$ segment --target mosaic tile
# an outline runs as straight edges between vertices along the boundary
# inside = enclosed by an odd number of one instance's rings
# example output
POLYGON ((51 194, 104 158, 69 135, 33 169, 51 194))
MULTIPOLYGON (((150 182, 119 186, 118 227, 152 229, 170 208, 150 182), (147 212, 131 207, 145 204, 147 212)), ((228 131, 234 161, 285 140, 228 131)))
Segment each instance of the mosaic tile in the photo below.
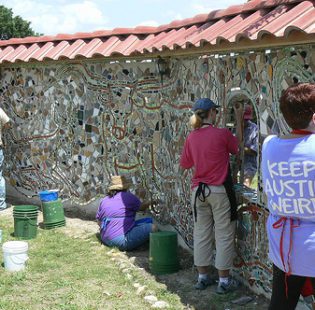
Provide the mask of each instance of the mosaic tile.
MULTIPOLYGON (((41 64, 1 67, 0 99, 15 125, 13 130, 5 134, 7 145, 6 178, 22 195, 33 196, 42 188, 59 188, 62 198, 69 199, 75 204, 87 205, 104 194, 111 174, 122 173, 133 176, 133 183, 147 190, 146 199, 158 200, 158 204, 153 212, 160 223, 171 223, 189 246, 193 246, 192 221, 190 203, 190 172, 185 180, 179 177, 179 159, 184 140, 189 132, 188 121, 190 114, 189 108, 198 97, 210 97, 221 105, 222 109, 219 118, 219 125, 224 126, 230 119, 225 115, 236 95, 247 99, 254 105, 262 140, 265 135, 272 133, 286 132, 290 130, 281 117, 278 102, 282 90, 297 81, 314 81, 315 58, 310 46, 300 49, 285 48, 266 54, 262 52, 221 57, 181 58, 170 60, 171 73, 169 77, 164 76, 162 84, 155 62, 86 62, 41 64)), ((269 294, 271 269, 267 256, 267 239, 265 229, 265 221, 268 214, 265 208, 260 176, 255 204, 243 205, 239 208, 240 220, 238 224, 238 258, 235 263, 236 270, 244 279, 246 283, 257 291, 269 294)))

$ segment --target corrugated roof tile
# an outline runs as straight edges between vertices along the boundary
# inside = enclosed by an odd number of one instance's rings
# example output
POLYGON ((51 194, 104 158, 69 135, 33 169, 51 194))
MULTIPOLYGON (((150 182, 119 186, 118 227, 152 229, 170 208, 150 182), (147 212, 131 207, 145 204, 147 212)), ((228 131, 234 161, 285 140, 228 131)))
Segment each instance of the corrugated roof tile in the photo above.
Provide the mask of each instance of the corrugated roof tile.
POLYGON ((76 52, 82 48, 82 47, 87 44, 86 43, 82 39, 76 40, 59 55, 59 59, 66 58, 70 59, 74 59, 76 55, 76 52))
POLYGON ((308 27, 315 24, 315 15, 313 11, 313 9, 308 10, 308 11, 294 19, 287 28, 295 27, 295 29, 299 29, 304 30, 308 27))
MULTIPOLYGON (((203 41, 209 41, 208 38, 215 35, 217 32, 218 31, 224 27, 228 21, 227 19, 221 19, 216 22, 200 32, 199 34, 192 34, 189 38, 188 36, 187 40, 185 44, 186 47, 188 42, 189 43, 195 46, 200 46, 202 40, 203 41)), ((184 46, 183 44, 182 48, 184 46)))
POLYGON ((162 32, 152 37, 152 39, 147 41, 146 44, 146 46, 144 46, 142 52, 147 52, 149 53, 153 51, 153 48, 155 45, 156 44, 162 40, 164 40, 166 36, 167 38, 168 33, 166 32, 162 32))
POLYGON ((26 62, 29 60, 32 55, 40 49, 39 45, 35 43, 30 46, 15 59, 15 61, 19 61, 26 62))
POLYGON ((2 62, 5 58, 9 56, 9 54, 14 52, 15 49, 11 46, 6 46, 8 47, 3 48, 0 55, 0 61, 2 62))
POLYGON ((239 23, 234 23, 236 24, 231 27, 230 27, 224 32, 219 35, 217 40, 220 38, 222 38, 229 41, 230 42, 235 42, 237 34, 244 31, 249 26, 257 24, 262 17, 267 13, 267 9, 261 9, 257 11, 243 19, 243 21, 239 23))
POLYGON ((314 23, 308 27, 304 29, 306 33, 315 33, 315 24, 314 23))
MULTIPOLYGON (((313 3, 310 1, 303 1, 305 2, 301 3, 293 8, 285 14, 278 19, 277 21, 279 24, 279 30, 277 31, 273 30, 273 34, 278 37, 280 37, 284 35, 286 29, 297 19, 304 16, 306 12, 311 12, 313 9, 313 3)), ((270 30, 269 26, 265 28, 270 30)), ((303 30, 303 27, 299 29, 303 30)))
POLYGON ((3 58, 3 62, 13 62, 11 63, 15 62, 15 61, 18 57, 20 55, 25 51, 27 50, 27 47, 24 45, 20 45, 15 49, 14 50, 14 51, 6 56, 4 60, 3 58))
POLYGON ((130 54, 126 52, 132 45, 138 41, 138 37, 139 36, 131 35, 129 36, 123 40, 120 41, 120 42, 115 48, 108 51, 110 57, 111 56, 117 54, 127 56, 130 54))
POLYGON ((52 49, 54 48, 54 43, 52 42, 48 42, 45 44, 29 58, 29 61, 34 60, 42 61, 44 56, 52 49))
POLYGON ((133 49, 135 50, 129 54, 131 55, 132 54, 142 53, 143 52, 143 48, 148 45, 148 42, 152 40, 155 36, 154 34, 151 34, 147 36, 143 39, 138 41, 135 45, 133 49))
POLYGON ((201 31, 202 28, 207 28, 209 25, 209 23, 207 23, 200 27, 199 27, 196 25, 191 26, 187 29, 185 29, 185 31, 182 35, 175 38, 174 39, 172 43, 172 46, 169 47, 171 51, 177 47, 180 47, 188 40, 186 39, 199 31, 201 31))
POLYGON ((82 45, 82 47, 76 51, 76 56, 74 57, 78 57, 80 56, 88 58, 90 53, 94 53, 92 52, 103 43, 101 39, 97 38, 95 38, 88 43, 84 45, 82 45))
POLYGON ((291 9, 287 6, 287 11, 280 15, 264 27, 263 31, 272 34, 276 36, 283 36, 285 30, 288 25, 298 16, 308 10, 310 3, 311 5, 313 4, 308 1, 302 1, 304 2, 296 6, 291 9))
POLYGON ((68 47, 70 46, 69 42, 67 41, 61 41, 46 53, 45 56, 46 59, 51 59, 55 60, 58 59, 59 55, 68 47))
POLYGON ((205 42, 213 45, 218 44, 222 41, 237 42, 242 38, 249 40, 260 40, 264 34, 271 34, 277 37, 285 37, 293 30, 303 31, 307 34, 315 34, 315 15, 314 0, 253 0, 243 4, 232 6, 226 9, 213 11, 208 14, 200 14, 194 17, 176 21, 157 27, 141 26, 134 28, 116 28, 112 30, 100 30, 89 33, 59 34, 55 36, 30 37, 26 38, 16 38, 5 41, 0 41, 0 63, 20 61, 36 61, 66 59, 73 59, 77 57, 91 58, 96 57, 108 57, 117 55, 126 56, 156 52, 178 48, 200 47, 205 42))
POLYGON ((235 17, 230 20, 221 28, 216 31, 216 33, 213 33, 201 40, 204 40, 214 45, 215 44, 216 44, 218 38, 222 36, 224 37, 224 33, 228 32, 232 27, 243 22, 246 17, 247 16, 241 15, 236 15, 235 17))
POLYGON ((281 16, 288 11, 288 6, 286 5, 279 5, 279 6, 275 8, 276 9, 270 11, 264 16, 259 20, 259 22, 253 24, 248 27, 247 32, 246 34, 249 39, 253 40, 257 39, 258 35, 263 31, 272 23, 276 23, 276 20, 281 16))
POLYGON ((101 44, 94 52, 91 56, 91 57, 96 56, 108 56, 108 50, 112 49, 110 48, 115 48, 120 42, 119 38, 116 36, 112 36, 101 44))

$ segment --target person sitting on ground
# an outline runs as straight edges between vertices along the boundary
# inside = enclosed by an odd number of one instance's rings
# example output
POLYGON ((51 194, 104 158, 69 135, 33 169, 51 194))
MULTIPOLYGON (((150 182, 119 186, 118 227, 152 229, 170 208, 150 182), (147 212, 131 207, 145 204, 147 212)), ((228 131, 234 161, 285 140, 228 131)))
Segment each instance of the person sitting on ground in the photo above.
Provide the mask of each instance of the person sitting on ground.
POLYGON ((138 197, 133 194, 128 190, 131 184, 124 176, 112 176, 110 185, 108 188, 108 192, 106 197, 102 199, 97 213, 96 218, 100 227, 101 239, 104 244, 111 247, 116 247, 124 251, 132 250, 140 246, 149 240, 149 235, 151 232, 158 231, 156 225, 152 223, 152 218, 145 218, 135 221, 136 212, 145 210, 149 207, 150 203, 141 203, 138 197))

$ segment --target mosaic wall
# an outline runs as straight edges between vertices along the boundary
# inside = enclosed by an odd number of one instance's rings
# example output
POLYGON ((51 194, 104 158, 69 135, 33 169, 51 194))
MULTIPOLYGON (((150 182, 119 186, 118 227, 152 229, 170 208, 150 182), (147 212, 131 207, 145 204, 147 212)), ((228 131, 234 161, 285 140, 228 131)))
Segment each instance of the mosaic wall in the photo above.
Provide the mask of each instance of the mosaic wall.
MULTIPOLYGON (((6 178, 22 195, 33 196, 41 189, 59 188, 63 199, 70 200, 74 206, 83 205, 87 206, 105 194, 109 176, 116 173, 130 175, 136 188, 146 188, 145 200, 154 200, 158 202, 154 210, 155 215, 161 223, 171 223, 185 240, 188 246, 193 247, 192 224, 189 198, 190 194, 189 176, 180 176, 178 161, 184 140, 189 131, 188 122, 192 102, 198 97, 210 97, 222 105, 222 110, 218 121, 221 125, 227 122, 227 111, 239 95, 246 97, 254 105, 262 140, 265 135, 288 130, 287 126, 279 116, 278 101, 282 89, 295 82, 312 80, 315 62, 311 47, 300 50, 285 49, 268 53, 251 53, 247 54, 170 60, 170 75, 161 77, 154 61, 102 62, 87 62, 26 65, 1 68, 0 99, 5 110, 13 120, 14 128, 5 134, 7 145, 6 178)), ((235 263, 239 272, 252 287, 265 293, 270 291, 270 264, 267 258, 267 240, 264 226, 267 213, 263 206, 263 198, 259 175, 257 195, 252 194, 249 204, 243 203, 239 211, 240 217, 238 228, 238 251, 240 256, 235 263)))

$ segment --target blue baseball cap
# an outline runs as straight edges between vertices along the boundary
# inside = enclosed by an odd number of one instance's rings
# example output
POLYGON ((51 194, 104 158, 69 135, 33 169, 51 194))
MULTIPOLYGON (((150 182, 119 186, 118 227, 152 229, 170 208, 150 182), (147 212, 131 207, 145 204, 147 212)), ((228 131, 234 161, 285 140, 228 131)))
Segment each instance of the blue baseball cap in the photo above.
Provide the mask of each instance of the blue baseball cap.
POLYGON ((216 105, 211 99, 207 98, 201 98, 196 101, 192 109, 194 111, 199 110, 203 110, 207 111, 214 108, 218 108, 219 106, 220 105, 216 105))

